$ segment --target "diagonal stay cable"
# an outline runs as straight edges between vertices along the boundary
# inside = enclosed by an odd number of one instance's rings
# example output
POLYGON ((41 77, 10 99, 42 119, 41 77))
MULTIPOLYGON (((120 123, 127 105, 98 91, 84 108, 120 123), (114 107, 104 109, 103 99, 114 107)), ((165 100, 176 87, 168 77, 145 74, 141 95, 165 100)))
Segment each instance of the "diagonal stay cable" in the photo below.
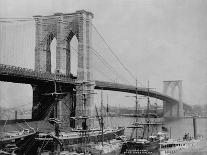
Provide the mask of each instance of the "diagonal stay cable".
MULTIPOLYGON (((117 60, 121 65, 129 74, 135 81, 136 79, 136 78, 132 73, 122 62, 112 49, 103 37, 102 35, 97 29, 93 23, 92 25, 99 36, 106 45, 107 46, 109 50, 112 54, 117 60)), ((144 86, 140 81, 139 83, 143 86, 144 86)))
MULTIPOLYGON (((106 66, 112 73, 117 74, 114 76, 122 78, 123 80, 129 82, 128 80, 127 80, 122 76, 108 63, 99 53, 100 52, 96 52, 98 51, 96 50, 91 47, 88 48, 90 48, 92 53, 101 61, 104 66, 105 64, 105 68, 106 66)), ((72 45, 71 47, 77 54, 78 52, 72 45)), ((100 74, 100 70, 97 69, 97 70, 100 74)), ((105 73, 104 76, 108 78, 108 76, 105 76, 105 73)))
POLYGON ((117 76, 118 77, 120 77, 124 80, 129 83, 129 81, 119 74, 112 66, 108 63, 107 62, 99 53, 98 51, 91 47, 89 47, 93 50, 92 51, 102 62, 103 63, 108 66, 105 67, 110 66, 108 67, 112 69, 111 70, 113 73, 114 71, 117 76))

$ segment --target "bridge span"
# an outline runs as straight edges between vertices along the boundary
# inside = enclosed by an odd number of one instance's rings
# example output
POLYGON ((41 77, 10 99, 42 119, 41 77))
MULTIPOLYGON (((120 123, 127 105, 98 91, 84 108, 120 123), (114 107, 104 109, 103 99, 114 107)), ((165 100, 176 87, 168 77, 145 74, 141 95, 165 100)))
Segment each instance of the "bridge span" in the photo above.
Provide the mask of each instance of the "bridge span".
MULTIPOLYGON (((118 83, 114 83, 101 81, 95 81, 95 89, 99 89, 115 91, 122 92, 131 93, 136 94, 136 87, 131 85, 122 84, 118 83)), ((147 96, 149 95, 151 97, 156 98, 165 102, 168 104, 173 104, 177 105, 179 104, 179 100, 176 99, 169 96, 156 91, 150 90, 148 95, 148 88, 141 87, 137 87, 137 93, 141 95, 147 96)), ((191 106, 190 106, 185 103, 184 102, 183 107, 185 111, 190 110, 191 110, 191 106)))
MULTIPOLYGON (((18 83, 31 84, 33 88, 37 84, 47 85, 51 85, 55 79, 59 84, 60 85, 64 85, 65 87, 66 88, 71 90, 71 89, 75 88, 76 83, 75 79, 65 75, 49 73, 44 73, 30 69, 12 66, 8 65, 0 64, 0 81, 11 82, 18 83)), ((99 89, 115 91, 121 92, 132 93, 136 94, 136 87, 131 85, 101 81, 95 81, 95 89, 99 89)), ((156 98, 163 101, 168 105, 170 104, 173 105, 178 105, 180 101, 176 99, 169 96, 156 91, 150 90, 148 95, 148 90, 149 89, 141 87, 137 87, 137 93, 145 96, 149 95, 151 97, 156 98)), ((184 110, 191 110, 190 106, 186 104, 183 104, 184 110)), ((49 89, 47 92, 50 91, 49 89)), ((68 90, 63 90, 66 91, 68 90)))
MULTIPOLYGON (((42 118, 46 111, 51 111, 51 103, 54 103, 53 115, 66 123, 70 120, 66 116, 70 115, 71 117, 78 116, 82 116, 83 112, 83 104, 86 104, 84 111, 86 115, 91 115, 91 108, 93 105, 93 95, 89 93, 85 96, 88 100, 83 100, 83 96, 84 90, 93 90, 93 86, 81 84, 77 85, 77 81, 94 81, 93 77, 93 65, 92 61, 94 49, 92 48, 92 30, 93 26, 92 21, 93 17, 93 13, 83 10, 79 10, 72 13, 57 13, 53 15, 45 16, 37 15, 39 16, 34 16, 35 26, 35 70, 0 64, 0 81, 29 84, 32 86, 33 94, 33 109, 32 118, 37 120, 42 118), (75 37, 78 41, 77 61, 77 77, 73 77, 71 73, 71 51, 71 41, 75 37), (52 69, 51 44, 54 39, 56 39, 56 61, 55 74, 51 73, 52 69), (54 91, 61 92, 68 92, 62 96, 61 100, 57 100, 54 96, 43 95, 46 94, 53 94, 54 91), (67 108, 69 108, 69 114, 67 108)), ((164 101, 164 112, 167 116, 182 117, 183 115, 183 104, 184 106, 184 110, 187 105, 183 103, 182 99, 181 82, 166 81, 164 84, 165 88, 163 92, 167 92, 170 88, 174 92, 175 88, 178 87, 180 97, 179 101, 167 95, 151 90, 148 92, 148 88, 138 88, 138 94, 144 95, 148 95, 151 97, 157 98, 164 101)), ((135 93, 137 89, 133 86, 99 81, 95 81, 95 89, 100 89, 118 91, 130 93, 135 93)), ((110 65, 108 66, 99 55, 99 61, 103 62, 105 66, 114 72, 110 65)), ((13 49, 15 48, 9 49, 9 47, 4 49, 4 51, 17 51, 13 49)), ((76 126, 82 125, 81 122, 75 121, 77 122, 76 126)), ((22 26, 20 30, 24 30, 22 26)), ((25 48, 27 50, 27 44, 25 48)), ((95 55, 97 55, 96 51, 95 55)))

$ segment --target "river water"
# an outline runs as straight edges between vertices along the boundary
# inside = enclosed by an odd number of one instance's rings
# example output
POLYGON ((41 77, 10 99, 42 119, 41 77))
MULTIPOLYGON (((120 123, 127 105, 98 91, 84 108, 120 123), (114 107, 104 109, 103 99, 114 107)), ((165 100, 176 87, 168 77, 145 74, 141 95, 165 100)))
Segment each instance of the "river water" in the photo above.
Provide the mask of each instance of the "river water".
MULTIPOLYGON (((170 137, 170 129, 171 131, 171 137, 174 138, 181 138, 183 137, 185 133, 189 133, 192 137, 193 135, 193 119, 191 118, 179 118, 175 119, 162 119, 158 120, 158 122, 161 121, 165 124, 163 125, 168 128, 168 132, 170 137)), ((114 126, 129 126, 134 122, 135 118, 131 117, 114 117, 109 119, 106 122, 106 124, 113 127, 114 126)), ((201 135, 205 137, 207 137, 207 118, 198 118, 196 119, 197 127, 197 135, 201 135)), ((126 136, 128 136, 129 137, 131 133, 131 129, 127 128, 126 128, 125 132, 126 136)), ((139 117, 139 121, 143 122, 144 119, 140 119, 139 117)), ((162 129, 157 129, 160 130, 162 129)))
MULTIPOLYGON (((165 124, 164 125, 168 130, 168 135, 169 137, 171 132, 171 138, 180 139, 182 139, 185 133, 189 133, 191 137, 192 135, 193 137, 193 119, 191 118, 182 118, 178 119, 161 119, 157 120, 158 122, 161 121, 165 124)), ((129 126, 134 122, 135 118, 131 117, 114 117, 107 121, 105 122, 108 123, 109 126, 129 126)), ((207 142, 205 140, 205 144, 201 146, 197 146, 197 148, 192 151, 190 150, 186 152, 185 151, 177 152, 176 151, 175 155, 207 155, 207 151, 206 146, 207 142)), ((200 135, 207 138, 207 118, 198 118, 196 119, 197 129, 197 135, 200 135)), ((130 128, 126 128, 125 130, 125 134, 128 138, 131 135, 132 131, 130 128)), ((139 118, 138 122, 139 121, 143 122, 144 120, 144 118, 139 118)), ((157 129, 161 131, 161 128, 157 129)))

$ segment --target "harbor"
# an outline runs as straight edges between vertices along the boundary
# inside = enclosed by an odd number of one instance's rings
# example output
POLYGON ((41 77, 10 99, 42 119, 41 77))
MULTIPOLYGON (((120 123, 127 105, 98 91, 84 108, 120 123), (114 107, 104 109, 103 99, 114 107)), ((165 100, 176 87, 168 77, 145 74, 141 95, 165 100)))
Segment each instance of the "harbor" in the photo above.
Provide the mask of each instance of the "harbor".
POLYGON ((90 0, 83 1, 65 0, 58 1, 50 0, 21 0, 17 2, 12 0, 8 2, 0 1, 0 148, 0 155, 207 155, 207 100, 206 93, 207 89, 206 72, 207 61, 206 46, 207 22, 206 18, 207 3, 201 0, 195 1, 191 0, 185 1, 179 0, 175 1, 151 0, 147 1, 141 0, 111 0, 102 1, 90 0))

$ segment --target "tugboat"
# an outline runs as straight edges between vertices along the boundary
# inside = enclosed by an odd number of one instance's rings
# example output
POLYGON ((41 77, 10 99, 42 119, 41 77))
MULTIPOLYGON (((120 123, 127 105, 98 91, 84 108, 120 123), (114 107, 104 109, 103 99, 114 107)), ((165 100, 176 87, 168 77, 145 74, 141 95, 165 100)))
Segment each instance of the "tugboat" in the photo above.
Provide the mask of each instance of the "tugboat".
MULTIPOLYGON (((155 126, 162 125, 162 123, 157 122, 153 122, 150 120, 149 105, 150 107, 149 92, 149 81, 148 84, 148 92, 147 101, 148 101, 146 114, 145 121, 144 123, 140 122, 138 122, 138 117, 136 117, 136 119, 135 123, 131 126, 128 128, 132 128, 132 133, 130 139, 123 143, 123 145, 121 151, 121 155, 159 155, 159 146, 160 141, 159 137, 155 134, 154 135, 150 135, 150 128, 152 128, 155 126), (143 133, 138 136, 138 129, 141 129, 142 132, 143 133), (136 134, 135 138, 132 138, 134 131, 135 130, 136 130, 136 134)), ((137 80, 136 83, 136 106, 135 115, 138 116, 138 105, 137 86, 137 80)))

